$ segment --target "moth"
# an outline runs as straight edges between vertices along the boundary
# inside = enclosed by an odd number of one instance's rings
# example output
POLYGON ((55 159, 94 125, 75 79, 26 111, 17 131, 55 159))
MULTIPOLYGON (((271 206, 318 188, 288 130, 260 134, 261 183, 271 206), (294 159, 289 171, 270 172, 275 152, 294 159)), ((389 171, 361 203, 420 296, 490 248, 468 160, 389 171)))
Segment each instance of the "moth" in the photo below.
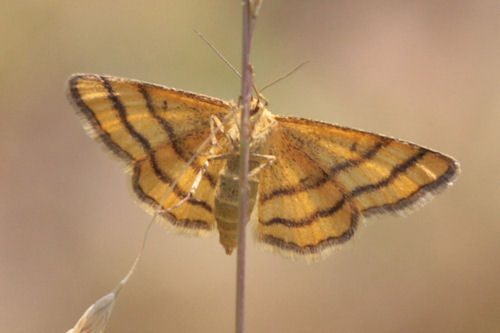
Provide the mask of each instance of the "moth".
MULTIPOLYGON (((411 143, 381 135, 311 120, 274 115, 267 108, 267 103, 257 97, 251 100, 251 141, 249 206, 257 240, 267 248, 289 257, 316 260, 328 254, 332 248, 350 239, 363 218, 384 213, 406 214, 428 202, 433 196, 453 183, 459 172, 459 163, 451 157, 411 143)), ((134 80, 91 74, 74 74, 69 81, 69 95, 91 137, 101 142, 105 148, 124 162, 130 177, 133 191, 144 208, 152 213, 159 210, 164 224, 183 232, 199 235, 218 228, 221 243, 229 255, 237 245, 238 158, 240 110, 236 104, 211 97, 134 80)))

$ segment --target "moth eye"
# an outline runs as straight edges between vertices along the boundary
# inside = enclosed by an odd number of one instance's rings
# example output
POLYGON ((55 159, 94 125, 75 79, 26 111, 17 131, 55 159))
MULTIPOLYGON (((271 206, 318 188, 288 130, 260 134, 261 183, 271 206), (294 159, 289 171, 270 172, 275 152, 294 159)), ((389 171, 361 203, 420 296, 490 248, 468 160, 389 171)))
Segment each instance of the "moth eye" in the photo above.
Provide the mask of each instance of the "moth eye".
POLYGON ((260 111, 260 109, 259 105, 256 105, 256 107, 250 110, 250 116, 254 116, 256 114, 260 111))

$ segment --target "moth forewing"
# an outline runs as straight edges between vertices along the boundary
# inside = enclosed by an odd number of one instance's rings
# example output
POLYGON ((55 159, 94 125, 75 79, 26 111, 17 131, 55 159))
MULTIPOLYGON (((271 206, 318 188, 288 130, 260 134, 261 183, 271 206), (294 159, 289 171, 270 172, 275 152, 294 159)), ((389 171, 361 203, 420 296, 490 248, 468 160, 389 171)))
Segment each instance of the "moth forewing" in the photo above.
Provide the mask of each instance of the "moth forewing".
POLYGON ((459 171, 459 164, 453 159, 435 151, 406 142, 376 134, 304 119, 275 116, 278 124, 269 136, 270 154, 276 156, 276 163, 263 170, 259 190, 259 221, 257 225, 258 240, 288 256, 315 260, 330 252, 331 248, 346 241, 352 237, 361 219, 374 213, 397 212, 409 209, 426 202, 432 195, 452 184, 459 171))

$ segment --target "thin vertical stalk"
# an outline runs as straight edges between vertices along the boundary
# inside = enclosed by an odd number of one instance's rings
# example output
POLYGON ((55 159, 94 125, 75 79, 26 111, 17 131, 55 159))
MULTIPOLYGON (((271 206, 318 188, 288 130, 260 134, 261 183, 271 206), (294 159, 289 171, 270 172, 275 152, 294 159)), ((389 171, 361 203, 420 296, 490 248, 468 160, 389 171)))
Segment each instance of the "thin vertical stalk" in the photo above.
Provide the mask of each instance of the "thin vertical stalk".
POLYGON ((250 153, 249 151, 250 139, 250 125, 249 121, 251 94, 253 83, 253 77, 250 62, 250 53, 252 37, 255 23, 255 14, 252 10, 254 3, 260 1, 245 0, 243 3, 243 47, 242 64, 241 119, 240 146, 240 182, 239 205, 239 222, 238 237, 236 298, 236 312, 235 329, 236 333, 244 333, 245 275, 246 241, 246 228, 248 213, 248 180, 250 153))

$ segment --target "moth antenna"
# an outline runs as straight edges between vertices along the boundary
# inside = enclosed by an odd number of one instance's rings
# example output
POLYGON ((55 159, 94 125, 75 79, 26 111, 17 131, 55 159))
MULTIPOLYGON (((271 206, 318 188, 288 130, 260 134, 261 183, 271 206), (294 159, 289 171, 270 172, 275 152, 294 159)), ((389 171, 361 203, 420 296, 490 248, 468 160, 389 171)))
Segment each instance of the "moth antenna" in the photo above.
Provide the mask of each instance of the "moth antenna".
POLYGON ((240 78, 241 78, 241 74, 227 59, 215 46, 198 31, 195 29, 192 30, 210 47, 225 64, 240 78))
POLYGON ((298 65, 294 68, 285 74, 280 77, 279 77, 266 85, 261 89, 260 88, 260 92, 261 92, 275 84, 280 81, 285 79, 294 73, 309 62, 310 61, 306 61, 298 65))
MULTIPOLYGON (((240 78, 242 77, 241 74, 230 62, 210 41, 206 38, 205 38, 203 34, 195 29, 192 30, 209 46, 224 63, 240 78)), ((252 79, 252 86, 256 94, 260 97, 260 93, 256 86, 255 85, 252 79)), ((267 102, 265 98, 263 99, 267 102)))

